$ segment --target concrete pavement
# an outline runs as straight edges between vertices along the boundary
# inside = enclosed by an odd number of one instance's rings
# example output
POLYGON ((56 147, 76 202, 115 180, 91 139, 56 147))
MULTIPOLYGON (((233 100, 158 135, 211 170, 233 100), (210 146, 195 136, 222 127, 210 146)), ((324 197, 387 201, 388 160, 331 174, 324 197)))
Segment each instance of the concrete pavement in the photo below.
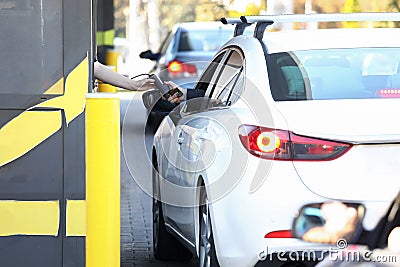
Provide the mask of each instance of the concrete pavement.
POLYGON ((195 261, 193 260, 186 262, 164 262, 156 260, 153 255, 152 236, 152 226, 151 195, 147 193, 151 187, 151 166, 148 157, 148 148, 151 147, 151 136, 147 136, 146 142, 144 138, 144 125, 146 118, 146 111, 141 101, 141 93, 133 92, 118 93, 121 99, 121 132, 122 136, 121 141, 122 146, 121 153, 121 267, 146 267, 150 266, 163 267, 174 267, 195 266, 195 261))

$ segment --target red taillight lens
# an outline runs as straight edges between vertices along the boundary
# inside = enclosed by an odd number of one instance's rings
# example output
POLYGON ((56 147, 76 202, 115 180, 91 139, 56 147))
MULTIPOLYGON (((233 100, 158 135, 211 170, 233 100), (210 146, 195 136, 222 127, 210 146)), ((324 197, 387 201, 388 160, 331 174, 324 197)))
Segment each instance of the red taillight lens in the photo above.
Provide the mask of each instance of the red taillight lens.
POLYGON ((351 148, 350 144, 336 142, 301 136, 297 135, 288 131, 274 129, 263 127, 247 125, 243 125, 239 127, 239 137, 244 147, 252 154, 263 159, 286 160, 302 160, 306 161, 315 160, 332 160, 337 158, 345 153, 351 148))
POLYGON ((293 236, 291 232, 291 230, 278 230, 280 231, 275 231, 267 233, 264 237, 265 238, 293 238, 293 236))
POLYGON ((400 89, 382 89, 377 91, 376 90, 376 95, 380 96, 382 98, 400 98, 400 89))
POLYGON ((293 149, 293 160, 332 160, 337 158, 341 156, 351 148, 350 144, 331 141, 301 136, 297 135, 293 133, 290 133, 291 140, 293 149))
POLYGON ((168 65, 167 70, 168 68, 168 72, 171 78, 184 77, 188 77, 197 76, 197 70, 196 66, 192 64, 184 63, 177 61, 171 61, 168 65))
POLYGON ((178 73, 182 72, 182 66, 180 62, 176 61, 173 61, 169 63, 168 67, 168 71, 171 73, 178 73))
POLYGON ((288 145, 290 144, 289 136, 287 131, 284 131, 261 127, 246 125, 242 125, 239 129, 239 136, 242 143, 247 150, 252 154, 258 157, 266 159, 271 159, 290 160, 290 149, 288 145))

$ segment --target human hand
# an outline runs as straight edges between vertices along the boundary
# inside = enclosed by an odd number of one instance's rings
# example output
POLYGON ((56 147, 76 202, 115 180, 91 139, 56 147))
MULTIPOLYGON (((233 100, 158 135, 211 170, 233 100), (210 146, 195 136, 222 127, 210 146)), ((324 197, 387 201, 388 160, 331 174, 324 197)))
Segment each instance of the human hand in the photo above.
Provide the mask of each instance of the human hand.
POLYGON ((340 202, 331 202, 325 203, 321 206, 322 215, 326 222, 324 226, 321 226, 312 228, 303 235, 302 239, 305 241, 321 243, 334 244, 340 239, 344 239, 349 241, 355 230, 358 216, 357 210, 340 202))
POLYGON ((149 78, 144 78, 140 80, 132 80, 131 86, 131 90, 139 91, 143 91, 156 88, 155 87, 155 84, 153 79, 149 78))
POLYGON ((170 103, 179 103, 185 100, 187 91, 188 90, 180 87, 174 83, 170 81, 166 81, 165 84, 167 84, 170 88, 171 89, 175 89, 175 88, 179 89, 182 93, 182 96, 179 97, 175 94, 171 96, 167 99, 170 103))
POLYGON ((388 237, 388 246, 389 250, 395 253, 400 253, 400 226, 393 228, 388 237))
POLYGON ((357 218, 357 212, 355 208, 347 206, 343 203, 339 202, 329 202, 323 204, 321 208, 322 214, 326 221, 325 228, 330 232, 335 232, 341 234, 343 238, 350 231, 354 230, 355 223, 357 218))

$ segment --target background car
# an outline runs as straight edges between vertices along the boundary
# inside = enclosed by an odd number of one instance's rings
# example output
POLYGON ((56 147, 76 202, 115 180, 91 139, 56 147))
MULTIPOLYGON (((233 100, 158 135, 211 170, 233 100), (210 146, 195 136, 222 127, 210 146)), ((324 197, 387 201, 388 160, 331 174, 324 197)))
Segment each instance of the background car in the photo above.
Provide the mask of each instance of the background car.
POLYGON ((156 258, 165 259, 184 248, 199 257, 200 266, 261 266, 278 257, 281 264, 290 261, 293 252, 316 250, 321 246, 293 238, 291 231, 293 217, 301 206, 308 203, 329 201, 356 202, 365 206, 367 211, 363 223, 364 229, 372 229, 395 196, 400 186, 400 126, 394 118, 400 111, 400 39, 392 37, 400 34, 399 28, 350 28, 265 32, 265 28, 275 21, 325 21, 400 20, 399 14, 328 14, 242 17, 243 23, 258 23, 254 35, 242 35, 234 37, 219 50, 203 73, 194 90, 203 90, 205 97, 189 100, 175 108, 162 122, 154 137, 152 153, 153 167, 153 185, 154 249, 156 258), (177 239, 179 245, 173 246, 169 239, 177 239), (380 68, 374 61, 384 62, 384 69, 380 68))
MULTIPOLYGON (((187 22, 175 25, 163 42, 159 51, 156 54, 149 50, 145 51, 140 54, 140 58, 146 58, 155 61, 155 65, 150 72, 155 73, 164 81, 171 81, 184 88, 193 89, 200 75, 219 48, 233 36, 234 30, 234 26, 230 25, 225 25, 219 22, 187 22)), ((147 132, 154 134, 158 127, 161 121, 176 105, 160 100, 149 112, 146 128, 147 132)))
POLYGON ((151 72, 156 73, 165 81, 169 80, 174 82, 185 88, 194 88, 199 76, 202 72, 208 63, 222 45, 226 42, 233 36, 234 26, 230 25, 224 25, 219 22, 188 22, 176 24, 162 43, 160 50, 156 54, 149 50, 140 53, 140 57, 156 61, 151 72))

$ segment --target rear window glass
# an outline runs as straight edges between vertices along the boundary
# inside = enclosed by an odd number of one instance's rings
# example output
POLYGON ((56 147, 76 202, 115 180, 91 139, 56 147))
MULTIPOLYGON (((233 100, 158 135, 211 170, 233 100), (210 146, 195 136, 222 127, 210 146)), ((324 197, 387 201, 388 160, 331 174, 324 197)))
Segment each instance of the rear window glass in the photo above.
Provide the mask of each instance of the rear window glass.
POLYGON ((190 32, 182 29, 180 36, 178 51, 182 52, 189 51, 216 51, 226 42, 233 36, 233 30, 229 30, 217 28, 213 29, 205 30, 191 30, 190 32))
POLYGON ((299 51, 287 53, 279 53, 268 55, 267 60, 271 92, 275 101, 304 100, 341 99, 386 98, 400 97, 400 48, 355 48, 353 49, 338 49, 316 50, 299 51))

